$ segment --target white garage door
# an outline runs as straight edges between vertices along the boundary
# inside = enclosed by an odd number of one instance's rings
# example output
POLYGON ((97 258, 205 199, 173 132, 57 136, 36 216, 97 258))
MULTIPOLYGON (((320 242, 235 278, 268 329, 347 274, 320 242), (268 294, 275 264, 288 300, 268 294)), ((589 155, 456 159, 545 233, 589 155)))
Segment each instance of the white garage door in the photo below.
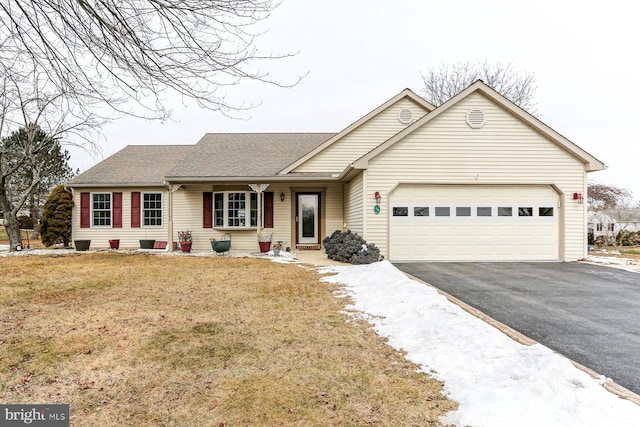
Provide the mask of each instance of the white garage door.
POLYGON ((558 194, 549 186, 448 186, 402 185, 390 196, 390 259, 394 261, 413 261, 417 260, 440 261, 555 261, 559 259, 558 194))

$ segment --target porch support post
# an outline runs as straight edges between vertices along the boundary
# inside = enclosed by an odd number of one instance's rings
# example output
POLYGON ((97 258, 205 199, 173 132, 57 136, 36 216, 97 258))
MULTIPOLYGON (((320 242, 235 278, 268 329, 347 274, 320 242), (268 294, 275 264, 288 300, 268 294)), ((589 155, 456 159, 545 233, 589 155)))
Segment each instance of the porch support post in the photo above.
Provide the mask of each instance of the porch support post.
POLYGON ((257 236, 259 236, 261 229, 261 220, 262 202, 262 198, 261 196, 264 191, 270 184, 248 184, 253 191, 257 193, 257 236))

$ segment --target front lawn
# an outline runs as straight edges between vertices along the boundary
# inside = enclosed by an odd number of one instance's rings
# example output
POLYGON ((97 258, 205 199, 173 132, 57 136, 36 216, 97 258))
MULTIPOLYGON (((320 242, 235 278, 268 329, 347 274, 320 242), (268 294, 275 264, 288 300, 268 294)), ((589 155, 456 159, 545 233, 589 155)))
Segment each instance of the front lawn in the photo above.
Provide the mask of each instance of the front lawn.
POLYGON ((297 265, 278 264, 266 260, 106 253, 59 256, 0 257, 0 403, 70 403, 73 425, 163 425, 188 426, 285 425, 432 425, 456 404, 442 397, 440 383, 421 373, 363 323, 343 313, 347 300, 333 297, 334 286, 319 281, 317 272, 297 265))

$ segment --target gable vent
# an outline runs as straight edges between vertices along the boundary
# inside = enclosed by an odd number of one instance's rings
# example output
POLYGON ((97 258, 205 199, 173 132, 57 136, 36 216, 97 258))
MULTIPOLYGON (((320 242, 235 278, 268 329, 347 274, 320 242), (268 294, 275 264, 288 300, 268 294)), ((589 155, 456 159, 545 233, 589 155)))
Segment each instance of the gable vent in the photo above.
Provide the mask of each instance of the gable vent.
POLYGON ((477 109, 472 109, 467 112, 466 117, 466 122, 470 128, 482 128, 486 123, 486 116, 483 110, 477 109))
POLYGON ((413 118, 413 114, 411 110, 406 108, 401 110, 398 113, 398 119, 401 123, 406 124, 408 124, 412 122, 413 118))

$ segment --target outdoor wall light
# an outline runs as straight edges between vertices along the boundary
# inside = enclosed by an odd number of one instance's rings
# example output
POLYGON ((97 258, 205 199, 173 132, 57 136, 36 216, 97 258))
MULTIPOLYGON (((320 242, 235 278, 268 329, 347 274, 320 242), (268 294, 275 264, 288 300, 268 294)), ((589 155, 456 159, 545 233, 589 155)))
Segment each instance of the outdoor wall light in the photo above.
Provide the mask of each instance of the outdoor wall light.
POLYGON ((374 195, 374 197, 376 201, 377 204, 380 204, 381 202, 381 197, 380 192, 376 191, 374 195))
POLYGON ((285 196, 284 192, 281 192, 280 197, 281 202, 284 202, 285 198, 285 196))
POLYGON ((577 200, 578 202, 578 204, 582 204, 584 199, 584 197, 581 192, 575 192, 577 193, 573 193, 573 200, 577 200))

